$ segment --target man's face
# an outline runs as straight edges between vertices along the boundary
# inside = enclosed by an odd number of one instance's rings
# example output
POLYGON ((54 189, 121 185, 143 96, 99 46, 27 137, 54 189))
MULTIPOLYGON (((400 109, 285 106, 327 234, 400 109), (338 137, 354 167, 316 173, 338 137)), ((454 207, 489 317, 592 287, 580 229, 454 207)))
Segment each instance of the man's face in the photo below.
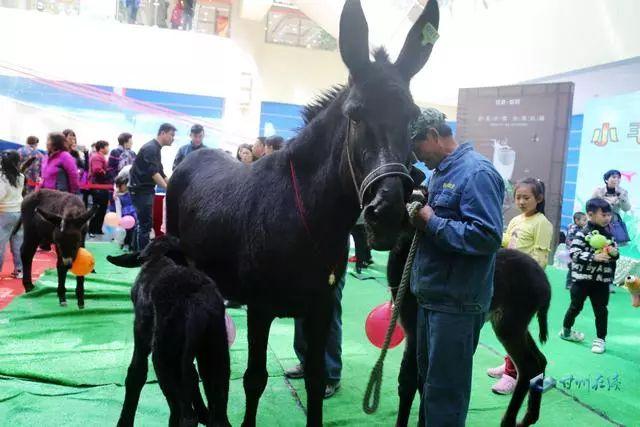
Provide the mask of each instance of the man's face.
POLYGON ((131 137, 130 139, 123 144, 123 147, 128 150, 130 150, 132 146, 133 142, 131 137))
POLYGON ((274 151, 273 146, 265 146, 264 153, 265 151, 265 155, 268 155, 273 153, 274 151))
POLYGON ((204 131, 203 131, 199 133, 191 133, 190 135, 192 144, 195 146, 199 146, 203 143, 204 135, 204 131))
POLYGON ((263 156, 265 153, 265 148, 264 144, 260 141, 257 141, 253 144, 252 149, 253 155, 258 158, 263 156))
POLYGON ((603 212, 600 208, 595 212, 589 212, 588 215, 589 219, 592 223, 596 224, 601 227, 606 227, 611 222, 612 214, 611 212, 603 212))
POLYGON ((159 136, 159 141, 162 145, 166 146, 170 146, 173 143, 175 135, 175 131, 171 130, 173 131, 166 132, 162 132, 159 136))
POLYGON ((445 156, 444 151, 438 140, 439 139, 436 133, 429 131, 425 140, 414 142, 414 151, 419 160, 423 161, 429 169, 435 169, 445 156))

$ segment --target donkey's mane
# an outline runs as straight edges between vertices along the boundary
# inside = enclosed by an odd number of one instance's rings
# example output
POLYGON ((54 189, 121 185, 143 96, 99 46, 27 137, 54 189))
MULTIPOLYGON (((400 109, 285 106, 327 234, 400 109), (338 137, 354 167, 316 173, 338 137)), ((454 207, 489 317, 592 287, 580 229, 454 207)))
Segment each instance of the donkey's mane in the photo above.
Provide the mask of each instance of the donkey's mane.
MULTIPOLYGON (((304 126, 308 125, 318 114, 329 106, 347 86, 343 84, 339 84, 333 86, 319 94, 314 100, 303 108, 302 115, 304 126)), ((379 47, 372 52, 376 63, 390 64, 390 60, 387 52, 384 47, 379 47)))
POLYGON ((389 55, 384 47, 377 47, 373 52, 373 56, 375 60, 375 62, 384 63, 390 63, 389 55))
POLYGON ((336 85, 324 91, 319 95, 309 104, 304 107, 301 114, 304 122, 304 126, 308 125, 317 115, 331 104, 345 88, 345 85, 336 85))

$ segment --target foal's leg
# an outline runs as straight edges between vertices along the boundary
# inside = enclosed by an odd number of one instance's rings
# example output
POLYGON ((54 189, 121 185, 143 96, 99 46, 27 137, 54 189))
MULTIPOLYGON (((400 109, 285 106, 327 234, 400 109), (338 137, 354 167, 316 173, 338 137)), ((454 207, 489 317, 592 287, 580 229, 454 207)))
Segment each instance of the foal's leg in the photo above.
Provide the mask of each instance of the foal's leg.
POLYGON ((230 361, 225 322, 222 320, 219 324, 208 331, 206 340, 197 356, 199 370, 203 381, 203 385, 209 406, 209 420, 207 426, 226 427, 230 426, 227 413, 230 372, 230 361))
MULTIPOLYGON (((525 426, 529 426, 535 424, 539 419, 542 395, 542 391, 533 389, 530 389, 529 393, 529 397, 527 405, 527 410, 523 419, 520 425, 525 426)), ((545 357, 540 351, 530 333, 527 333, 527 342, 532 365, 535 361, 535 366, 533 367, 534 377, 545 372, 547 362, 545 357)))
POLYGON ((134 325, 134 351, 125 382, 126 389, 124 403, 118 423, 118 427, 126 427, 133 426, 136 411, 141 391, 147 379, 148 365, 148 357, 151 351, 152 327, 152 322, 151 318, 144 318, 140 316, 136 318, 134 325))
POLYGON ((242 426, 247 427, 252 427, 256 425, 256 417, 259 400, 266 386, 268 378, 268 374, 266 368, 266 362, 268 338, 270 327, 273 320, 273 316, 267 313, 262 312, 254 306, 249 306, 247 314, 248 337, 249 343, 248 365, 244 375, 243 382, 246 398, 246 405, 245 414, 242 426))
POLYGON ((32 262, 38 247, 38 241, 36 236, 31 233, 25 232, 22 246, 20 252, 20 254, 23 266, 23 276, 22 283, 26 293, 34 289, 34 286, 32 282, 32 262))
POLYGON ((62 263, 62 259, 60 255, 58 255, 57 265, 57 269, 58 283, 57 293, 59 300, 59 304, 62 306, 67 306, 66 297, 66 288, 65 286, 67 273, 69 269, 69 267, 62 263))
MULTIPOLYGON (((523 333, 516 333, 500 336, 498 337, 516 366, 518 374, 517 383, 506 412, 501 423, 501 427, 508 427, 515 426, 518 412, 522 405, 525 397, 529 389, 529 382, 536 374, 535 372, 537 364, 535 357, 531 354, 527 340, 528 331, 523 333)), ((513 326, 514 330, 518 328, 513 326)), ((496 331, 497 336, 499 331, 496 331)))
POLYGON ((333 299, 328 298, 329 292, 326 298, 314 302, 313 306, 307 314, 306 321, 303 323, 305 340, 307 344, 307 352, 305 356, 305 364, 304 368, 305 378, 305 386, 307 393, 307 426, 322 426, 323 407, 323 403, 325 388, 325 353, 331 318, 333 309, 333 299))
MULTIPOLYGON (((171 358, 159 351, 153 351, 152 358, 154 367, 159 385, 166 399, 170 409, 169 426, 174 427, 183 426, 183 402, 181 376, 181 368, 179 358, 175 357, 171 358)), ((197 425, 197 422, 194 418, 193 425, 197 425)))
POLYGON ((200 392, 199 383, 199 377, 198 373, 194 364, 192 364, 189 374, 192 385, 192 389, 193 407, 198 419, 199 423, 206 425, 210 416, 205 403, 200 392))
POLYGON ((79 309, 84 309, 85 304, 84 301, 84 283, 85 279, 84 276, 77 276, 76 279, 76 288, 75 292, 79 309))

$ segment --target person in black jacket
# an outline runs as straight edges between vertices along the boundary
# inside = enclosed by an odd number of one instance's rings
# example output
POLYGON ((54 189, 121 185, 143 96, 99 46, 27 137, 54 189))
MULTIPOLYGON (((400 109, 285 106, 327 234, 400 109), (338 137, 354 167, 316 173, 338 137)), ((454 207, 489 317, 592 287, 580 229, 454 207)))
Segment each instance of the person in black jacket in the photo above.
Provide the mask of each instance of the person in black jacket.
POLYGON ((590 300, 594 311, 597 336, 592 342, 592 352, 599 354, 604 353, 607 331, 609 292, 609 286, 613 281, 615 273, 616 261, 619 257, 618 249, 608 228, 612 217, 612 209, 610 204, 602 198, 594 198, 587 202, 586 209, 589 220, 586 226, 575 234, 570 246, 572 284, 571 289, 571 303, 565 315, 560 338, 567 341, 580 342, 584 340, 584 334, 571 329, 576 318, 581 311, 587 296, 590 300), (602 249, 597 249, 592 246, 593 240, 602 239, 601 235, 610 240, 612 244, 602 249))
POLYGON ((175 136, 176 128, 168 122, 160 126, 157 137, 142 146, 131 168, 129 177, 130 181, 129 186, 130 195, 138 216, 136 227, 137 235, 136 250, 142 251, 149 242, 150 234, 152 228, 153 208, 153 202, 156 184, 166 190, 167 184, 161 160, 161 148, 172 144, 175 136))

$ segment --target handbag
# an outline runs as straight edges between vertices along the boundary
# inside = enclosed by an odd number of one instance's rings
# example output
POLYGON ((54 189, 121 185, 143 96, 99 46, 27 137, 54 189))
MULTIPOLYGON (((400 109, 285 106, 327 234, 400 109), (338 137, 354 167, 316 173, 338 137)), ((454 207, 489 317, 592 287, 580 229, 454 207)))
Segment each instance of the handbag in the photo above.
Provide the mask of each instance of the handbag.
POLYGON ((609 230, 611 234, 614 238, 617 244, 626 243, 631 240, 628 231, 626 224, 622 220, 619 215, 615 214, 614 217, 609 225, 609 230))

